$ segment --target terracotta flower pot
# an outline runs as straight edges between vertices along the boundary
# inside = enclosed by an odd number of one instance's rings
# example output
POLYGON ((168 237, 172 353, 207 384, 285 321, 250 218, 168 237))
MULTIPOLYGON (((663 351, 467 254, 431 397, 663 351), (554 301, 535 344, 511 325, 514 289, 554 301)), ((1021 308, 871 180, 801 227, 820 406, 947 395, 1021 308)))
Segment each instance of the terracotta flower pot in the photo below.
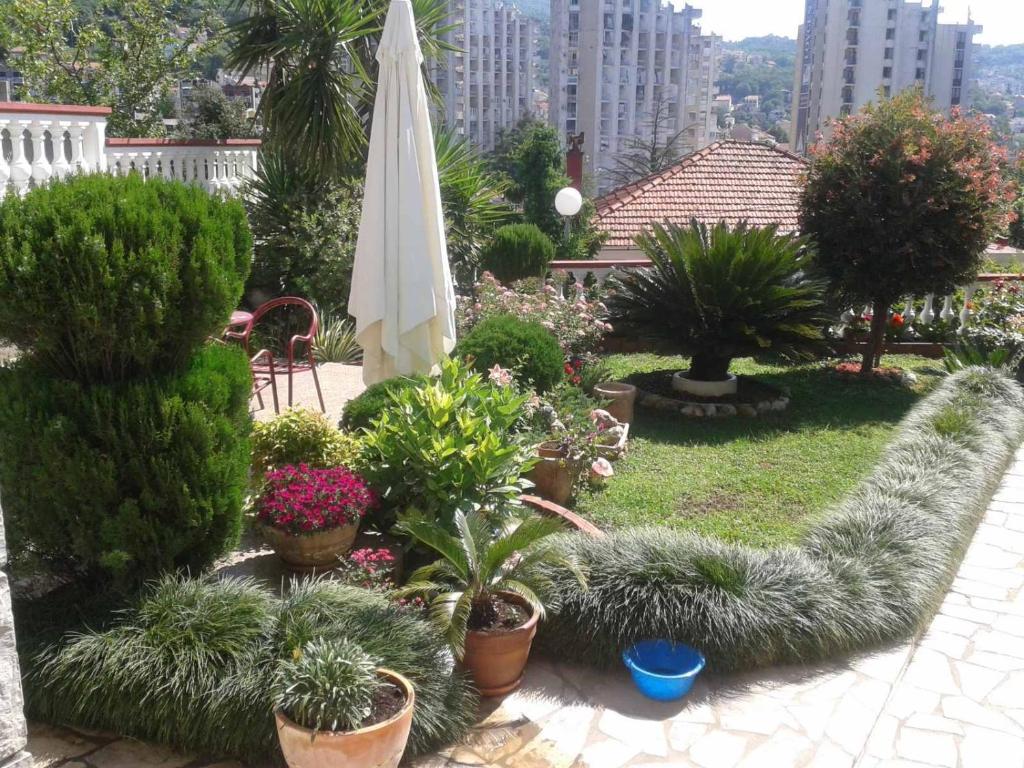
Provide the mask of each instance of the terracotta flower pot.
POLYGON ((525 476, 534 484, 536 494, 557 504, 563 505, 568 502, 572 495, 573 480, 578 472, 579 461, 568 458, 566 451, 553 442, 541 444, 538 448, 540 459, 525 476))
POLYGON ((603 382, 595 385, 593 389, 593 396, 607 403, 603 406, 620 424, 630 424, 634 416, 634 407, 638 389, 633 385, 617 382, 603 382))
POLYGON ((337 565, 338 557, 351 549, 358 530, 358 522, 349 525, 302 535, 293 535, 273 527, 265 525, 261 526, 264 538, 282 560, 294 570, 309 570, 327 568, 332 568, 337 565))
POLYGON ((279 711, 275 713, 279 743, 289 768, 336 768, 341 765, 350 768, 396 768, 403 756, 411 727, 415 698, 413 686, 405 677, 387 669, 380 669, 379 673, 404 691, 407 700, 400 712, 388 720, 350 732, 315 732, 297 724, 279 711))
POLYGON ((538 617, 523 599, 511 593, 500 593, 500 597, 507 602, 516 604, 525 609, 531 617, 521 626, 510 630, 482 631, 471 630, 467 633, 462 664, 470 673, 477 688, 483 697, 503 696, 519 687, 529 656, 533 639, 537 630, 538 617))

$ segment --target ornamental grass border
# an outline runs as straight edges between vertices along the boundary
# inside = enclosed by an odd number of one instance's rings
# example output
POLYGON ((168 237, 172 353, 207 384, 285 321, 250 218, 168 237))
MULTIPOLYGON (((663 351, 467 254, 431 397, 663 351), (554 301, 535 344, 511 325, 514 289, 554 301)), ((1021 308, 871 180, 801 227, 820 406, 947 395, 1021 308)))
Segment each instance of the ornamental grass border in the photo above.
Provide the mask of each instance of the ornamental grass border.
POLYGON ((716 671, 735 671, 788 662, 810 662, 907 639, 926 625, 943 599, 990 500, 1024 436, 1024 391, 1004 373, 970 368, 946 379, 906 416, 873 472, 794 546, 760 550, 664 528, 627 529, 599 538, 567 533, 561 541, 590 567, 589 589, 580 592, 570 574, 555 573, 562 595, 562 608, 542 625, 539 642, 547 654, 603 666, 617 665, 621 649, 642 638, 668 638, 701 648, 716 671))

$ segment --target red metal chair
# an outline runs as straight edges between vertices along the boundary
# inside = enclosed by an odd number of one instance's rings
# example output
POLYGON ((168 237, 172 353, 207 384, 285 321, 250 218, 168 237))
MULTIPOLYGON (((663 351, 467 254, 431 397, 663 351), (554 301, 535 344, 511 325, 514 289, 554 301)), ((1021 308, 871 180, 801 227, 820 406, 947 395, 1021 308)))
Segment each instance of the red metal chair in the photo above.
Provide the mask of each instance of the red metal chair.
MULTIPOLYGON (((293 335, 287 345, 285 360, 275 368, 274 359, 271 353, 265 349, 250 358, 255 381, 264 381, 262 388, 273 384, 275 373, 287 364, 288 380, 288 404, 290 408, 293 403, 293 374, 308 371, 312 374, 321 410, 326 411, 316 368, 316 363, 313 352, 313 342, 318 330, 318 318, 314 306, 305 299, 288 296, 271 300, 259 306, 240 330, 227 330, 224 335, 228 338, 240 340, 250 355, 249 344, 252 331, 259 321, 270 312, 281 307, 294 307, 309 316, 309 325, 306 333, 293 335), (296 347, 301 344, 305 344, 305 350, 296 358, 296 347)), ((275 384, 273 390, 276 412, 278 408, 275 384)))

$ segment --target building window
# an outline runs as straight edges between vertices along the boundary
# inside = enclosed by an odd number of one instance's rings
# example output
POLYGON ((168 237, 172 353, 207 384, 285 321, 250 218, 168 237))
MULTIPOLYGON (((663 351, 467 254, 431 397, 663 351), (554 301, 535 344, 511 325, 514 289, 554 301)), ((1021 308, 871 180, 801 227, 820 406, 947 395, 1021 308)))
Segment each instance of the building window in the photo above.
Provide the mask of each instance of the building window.
POLYGON ((952 93, 951 104, 954 106, 961 104, 961 87, 955 87, 952 89, 952 93))
POLYGON ((884 51, 884 59, 889 60, 893 59, 893 47, 887 47, 884 51))
POLYGON ((887 28, 886 33, 885 40, 894 40, 895 34, 895 28, 887 28))
POLYGON ((882 76, 885 79, 890 79, 892 76, 892 66, 884 66, 882 76))
POLYGON ((889 85, 885 85, 882 89, 884 97, 889 97, 891 94, 891 88, 889 85))
POLYGON ((890 21, 894 21, 897 16, 897 10, 894 8, 890 8, 887 13, 887 19, 890 21))
POLYGON ((927 31, 922 29, 919 33, 919 42, 925 42, 927 38, 927 31))
POLYGON ((925 50, 927 49, 919 49, 917 53, 917 61, 921 61, 925 60, 927 51, 925 50))

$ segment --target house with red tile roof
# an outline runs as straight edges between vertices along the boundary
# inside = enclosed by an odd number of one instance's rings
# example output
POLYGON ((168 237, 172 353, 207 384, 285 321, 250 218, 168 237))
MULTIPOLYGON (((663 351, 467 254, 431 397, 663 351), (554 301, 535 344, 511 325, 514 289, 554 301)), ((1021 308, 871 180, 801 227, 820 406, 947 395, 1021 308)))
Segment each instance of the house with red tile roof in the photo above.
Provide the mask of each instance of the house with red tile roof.
POLYGON ((693 219, 712 224, 724 221, 732 225, 743 221, 760 226, 774 224, 782 231, 795 231, 798 227, 799 195, 807 160, 782 150, 765 144, 722 140, 686 156, 673 165, 657 173, 612 191, 595 201, 597 228, 607 234, 607 240, 598 258, 613 260, 643 258, 634 243, 634 237, 655 222, 687 224, 693 219))

